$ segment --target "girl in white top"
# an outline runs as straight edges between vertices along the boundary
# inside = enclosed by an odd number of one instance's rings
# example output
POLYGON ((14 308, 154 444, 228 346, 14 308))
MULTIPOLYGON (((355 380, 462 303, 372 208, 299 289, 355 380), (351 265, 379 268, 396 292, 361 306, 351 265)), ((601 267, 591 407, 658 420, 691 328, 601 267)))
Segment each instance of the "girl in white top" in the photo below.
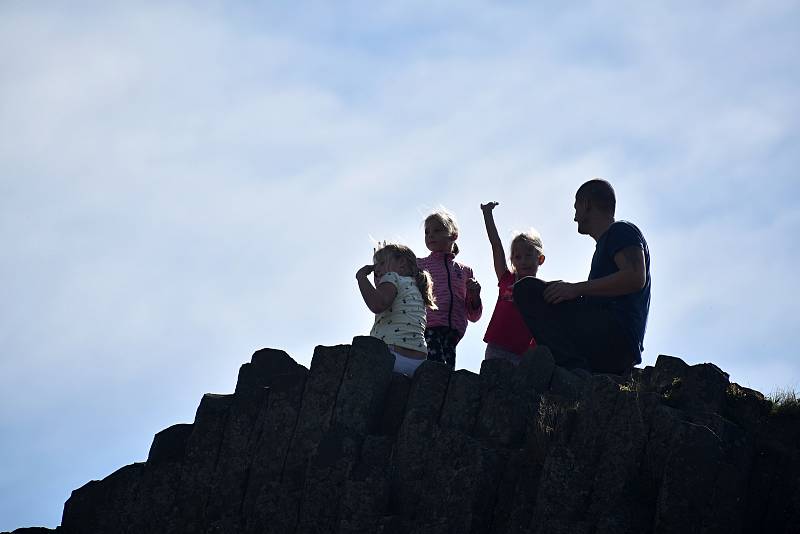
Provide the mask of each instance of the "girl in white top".
POLYGON ((426 314, 426 306, 435 310, 430 273, 417 267, 416 255, 409 247, 396 244, 385 244, 374 252, 374 265, 366 265, 357 271, 356 276, 360 291, 367 306, 376 316, 370 335, 384 341, 395 358, 394 371, 412 376, 417 367, 427 358, 427 347, 425 342, 426 314), (369 274, 374 272, 375 286, 368 278, 369 274))

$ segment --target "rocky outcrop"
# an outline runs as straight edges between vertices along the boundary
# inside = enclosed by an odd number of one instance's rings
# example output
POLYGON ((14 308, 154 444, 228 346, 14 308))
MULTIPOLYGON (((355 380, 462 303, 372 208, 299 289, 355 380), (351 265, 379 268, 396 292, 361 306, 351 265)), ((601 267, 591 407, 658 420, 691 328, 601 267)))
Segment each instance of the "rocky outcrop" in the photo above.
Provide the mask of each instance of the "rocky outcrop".
POLYGON ((426 361, 412 379, 392 373, 392 358, 380 340, 358 336, 350 346, 317 347, 309 371, 278 350, 263 349, 242 366, 234 394, 203 396, 193 424, 178 424, 155 435, 147 462, 132 464, 74 491, 66 503, 60 532, 71 533, 486 533, 586 533, 797 532, 800 528, 800 425, 796 419, 770 416, 770 405, 760 393, 729 383, 728 376, 712 364, 689 366, 677 358, 661 355, 656 364, 626 377, 571 372, 556 366, 545 346, 528 353, 519 368, 500 360, 484 361, 479 375, 426 361))

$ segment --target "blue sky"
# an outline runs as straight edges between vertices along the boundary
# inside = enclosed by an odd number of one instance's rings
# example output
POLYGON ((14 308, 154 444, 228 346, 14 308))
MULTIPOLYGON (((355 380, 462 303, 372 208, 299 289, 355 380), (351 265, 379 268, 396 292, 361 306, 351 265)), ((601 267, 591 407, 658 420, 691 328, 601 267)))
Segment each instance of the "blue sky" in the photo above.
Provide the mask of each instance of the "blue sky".
POLYGON ((281 348, 307 366, 315 345, 347 343, 353 336, 368 333, 373 319, 358 295, 353 274, 370 259, 374 239, 399 240, 424 255, 422 220, 431 209, 444 204, 460 219, 460 260, 473 267, 483 287, 486 315, 469 329, 459 348, 458 367, 478 371, 496 290, 479 204, 495 199, 497 223, 507 244, 512 232, 534 226, 543 234, 547 259, 539 274, 545 279, 585 280, 594 243, 576 232, 572 209, 574 190, 595 175, 609 179, 618 191, 618 217, 636 222, 648 238, 652 256, 653 300, 643 362, 651 365, 660 353, 679 356, 690 363, 714 362, 741 384, 763 391, 800 387, 794 335, 798 330, 797 236, 800 231, 798 163, 800 6, 790 1, 688 2, 563 2, 534 7, 522 2, 336 2, 248 3, 200 2, 6 2, 0 3, 0 271, 3 295, 0 315, 0 530, 39 525, 56 526, 71 490, 146 456, 153 435, 170 424, 191 421, 203 392, 232 393, 239 365, 260 347, 281 348))

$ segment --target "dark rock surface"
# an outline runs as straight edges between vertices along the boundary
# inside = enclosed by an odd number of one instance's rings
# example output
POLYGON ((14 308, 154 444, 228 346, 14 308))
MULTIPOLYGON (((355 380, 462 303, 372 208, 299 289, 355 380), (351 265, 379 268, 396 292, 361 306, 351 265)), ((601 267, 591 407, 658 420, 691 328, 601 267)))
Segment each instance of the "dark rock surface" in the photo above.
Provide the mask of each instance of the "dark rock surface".
MULTIPOLYGON (((712 364, 688 365, 676 357, 660 356, 655 366, 636 370, 628 377, 575 373, 555 366, 546 346, 528 353, 519 368, 500 360, 484 361, 479 375, 426 361, 412 379, 392 373, 392 358, 381 341, 359 336, 349 346, 317 347, 309 371, 281 351, 262 349, 241 369, 234 394, 203 396, 194 423, 173 426, 155 435, 147 462, 130 465, 74 491, 65 505, 60 532, 67 534, 122 533, 536 533, 677 533, 800 532, 800 420, 772 415, 762 394, 730 383, 726 374, 712 364)), ((15 532, 54 532, 46 529, 21 529, 15 532)))

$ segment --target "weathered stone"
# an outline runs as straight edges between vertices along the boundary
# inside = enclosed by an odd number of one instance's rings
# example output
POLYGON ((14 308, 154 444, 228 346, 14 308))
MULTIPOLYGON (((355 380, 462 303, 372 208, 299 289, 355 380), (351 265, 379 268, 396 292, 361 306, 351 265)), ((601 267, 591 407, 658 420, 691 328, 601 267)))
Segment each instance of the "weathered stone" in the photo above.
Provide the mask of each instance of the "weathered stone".
POLYGON ((709 363, 690 367, 678 359, 661 355, 655 367, 635 370, 627 377, 573 372, 558 368, 544 346, 528 353, 518 368, 500 360, 484 361, 480 375, 425 361, 412 379, 391 372, 392 358, 381 341, 357 337, 351 346, 317 347, 309 373, 281 351, 261 350, 240 371, 235 395, 204 395, 193 425, 177 425, 155 435, 147 463, 131 465, 75 491, 66 504, 61 531, 68 533, 321 533, 551 533, 795 532, 800 519, 800 418, 773 414, 763 395, 729 383, 727 375, 709 363))
POLYGON ((713 364, 707 363, 691 366, 685 380, 685 385, 681 389, 680 406, 687 411, 718 413, 722 413, 726 401, 729 384, 729 376, 713 364))
POLYGON ((442 428, 448 428, 460 431, 470 435, 474 430, 480 406, 480 376, 466 370, 460 370, 451 374, 446 396, 439 423, 442 428))
POLYGON ((177 424, 159 432, 155 435, 148 455, 147 464, 153 466, 163 463, 172 462, 179 462, 184 459, 186 451, 186 446, 189 436, 193 429, 193 425, 189 424, 177 424))
MULTIPOLYGON (((541 524, 550 524, 552 528, 559 529, 562 522, 572 522, 585 521, 591 502, 593 481, 597 464, 603 452, 602 436, 613 415, 619 389, 604 376, 597 376, 590 381, 584 397, 575 404, 576 418, 568 431, 560 426, 556 429, 560 435, 544 460, 531 527, 541 524)), ((557 394, 553 398, 558 399, 564 396, 557 394)), ((558 369, 553 378, 557 381, 558 369)))
POLYGON ((656 503, 654 532, 741 532, 745 511, 742 498, 745 494, 751 465, 752 449, 750 442, 739 428, 713 414, 701 420, 683 420, 678 422, 679 427, 673 430, 656 503), (726 509, 724 515, 718 512, 726 509))
POLYGON ((217 461, 229 410, 233 400, 233 395, 205 394, 202 399, 196 415, 192 431, 187 441, 185 459, 183 463, 179 489, 177 490, 174 526, 187 533, 202 532, 203 516, 210 490, 213 485, 217 461))
POLYGON ((134 463, 118 470, 101 481, 92 481, 74 491, 65 504, 61 528, 66 534, 93 533, 122 533, 133 532, 130 526, 135 520, 129 513, 141 476, 144 463, 134 463))
MULTIPOLYGON (((646 531, 652 525, 654 508, 651 504, 656 496, 656 489, 642 473, 643 456, 647 441, 652 415, 658 402, 658 396, 620 389, 613 381, 608 388, 616 391, 613 408, 606 407, 612 411, 611 418, 602 423, 596 412, 585 419, 596 421, 593 429, 595 450, 593 488, 585 518, 596 526, 595 533, 637 533, 646 531)), ((594 400, 590 398, 585 401, 590 405, 594 400)))
POLYGON ((548 392, 555 367, 554 359, 548 347, 544 346, 538 346, 534 349, 528 351, 524 354, 515 377, 525 388, 540 393, 548 392))
POLYGON ((333 347, 316 346, 310 368, 310 372, 306 384, 296 428, 286 461, 284 479, 300 485, 309 459, 321 438, 331 425, 337 395, 343 379, 350 349, 347 344, 333 347))
POLYGON ((754 457, 752 473, 749 483, 743 532, 768 532, 783 533, 796 532, 796 528, 800 523, 800 461, 797 450, 788 449, 771 440, 758 444, 754 457))
POLYGON ((392 478, 392 512, 408 516, 415 513, 416 505, 422 490, 421 485, 428 452, 431 448, 441 409, 444 402, 451 373, 450 368, 443 364, 426 360, 416 371, 413 378, 406 406, 406 412, 396 440, 392 478))
POLYGON ((303 392, 296 390, 299 383, 283 390, 272 388, 270 392, 270 403, 261 422, 262 430, 254 455, 244 503, 244 514, 245 532, 263 532, 268 528, 273 532, 293 532, 297 522, 307 466, 310 458, 331 423, 335 401, 345 370, 350 347, 346 345, 331 347, 316 347, 303 392))
POLYGON ((380 426, 383 403, 391 380, 394 359, 383 342, 375 338, 362 336, 354 338, 349 354, 345 373, 336 400, 333 421, 339 426, 350 429, 359 434, 365 435, 378 430, 380 426))
POLYGON ((590 376, 571 371, 561 367, 555 367, 551 378, 549 394, 561 397, 567 401, 577 401, 583 393, 584 389, 587 385, 587 380, 590 376))
POLYGON ((480 441, 458 430, 452 429, 439 429, 435 434, 427 457, 422 486, 424 490, 420 496, 419 507, 416 517, 416 525, 422 531, 465 532, 486 532, 491 524, 497 496, 497 491, 508 455, 506 451, 482 446, 480 441))
POLYGON ((513 379, 518 370, 511 362, 499 359, 483 361, 481 368, 481 405, 477 418, 475 429, 475 435, 481 439, 505 446, 517 446, 521 444, 525 431, 525 418, 524 411, 526 407, 520 405, 520 399, 515 393, 513 386, 513 379))
POLYGON ((630 382, 637 385, 637 388, 643 390, 652 390, 654 389, 652 385, 654 381, 655 368, 651 366, 647 366, 644 368, 633 368, 630 373, 630 382))
MULTIPOLYGON (((262 460, 259 455, 265 420, 273 420, 272 427, 277 427, 285 434, 288 429, 293 429, 293 423, 298 411, 307 370, 298 364, 285 352, 264 348, 254 354, 251 362, 241 367, 236 389, 227 411, 214 469, 208 491, 214 498, 208 498, 202 510, 202 523, 206 532, 218 532, 241 531, 243 522, 242 511, 245 506, 244 499, 248 486, 261 481, 263 464, 259 464, 251 475, 251 466, 254 456, 262 460), (281 401, 288 395, 295 401, 289 417, 290 423, 282 411, 281 401), (275 397, 272 403, 268 401, 270 394, 275 397), (272 413, 267 413, 271 406, 272 413)), ((292 434, 283 437, 283 455, 292 434)), ((283 467, 283 456, 278 463, 283 467)))
POLYGON ((703 516, 703 508, 709 505, 708 494, 710 483, 706 478, 707 473, 698 462, 701 457, 718 454, 716 438, 708 429, 687 426, 681 434, 682 439, 677 442, 677 448, 673 447, 665 467, 664 476, 657 503, 657 515, 654 531, 660 533, 668 533, 701 532, 701 525, 695 518, 703 516), (692 445, 688 447, 681 446, 688 441, 692 445))
POLYGON ((535 456, 536 451, 526 448, 509 450, 507 461, 497 488, 490 532, 516 533, 528 532, 535 502, 541 468, 542 459, 535 456))
POLYGON ((186 447, 194 426, 190 424, 178 424, 161 431, 155 436, 146 462, 141 472, 141 477, 135 489, 130 506, 130 515, 135 518, 136 527, 132 531, 146 531, 153 534, 168 533, 176 518, 174 516, 177 490, 180 484, 182 475, 182 464, 186 457, 186 447))
POLYGON ((752 433, 758 432, 764 420, 770 413, 771 404, 760 392, 732 383, 728 386, 726 403, 722 415, 734 422, 740 425, 748 431, 752 433))
POLYGON ((169 461, 153 465, 146 463, 141 476, 132 505, 130 532, 147 532, 153 534, 167 534, 174 531, 173 525, 175 520, 174 514, 177 490, 181 482, 182 470, 182 463, 178 461, 169 461))
POLYGON ((513 394, 513 403, 523 429, 523 438, 528 444, 539 438, 541 415, 540 406, 542 397, 548 394, 555 367, 553 358, 548 348, 544 346, 540 346, 526 352, 517 370, 511 377, 511 387, 513 394))
POLYGON ((232 529, 228 532, 260 532, 269 527, 272 532, 292 532, 297 520, 297 503, 300 481, 286 478, 287 459, 301 409, 302 397, 306 382, 305 374, 284 375, 273 381, 268 390, 268 396, 265 408, 259 412, 258 419, 254 426, 258 430, 252 436, 248 450, 252 451, 248 476, 240 482, 245 491, 241 506, 243 515, 241 522, 242 528, 232 529))
POLYGON ((338 533, 377 532, 389 507, 389 474, 394 437, 384 436, 368 436, 363 443, 360 457, 352 469, 349 478, 345 481, 340 506, 338 533))
POLYGON ((221 530, 221 524, 229 525, 223 531, 238 529, 245 482, 248 475, 253 453, 250 449, 254 434, 257 430, 256 421, 268 398, 269 388, 263 387, 245 394, 241 391, 234 394, 225 425, 216 463, 214 476, 209 493, 214 497, 209 499, 203 512, 204 524, 211 525, 207 530, 214 531, 221 530))
POLYGON ((241 366, 235 392, 240 395, 245 393, 249 390, 257 390, 270 385, 277 376, 291 374, 303 374, 308 371, 302 366, 298 364, 284 351, 266 348, 258 351, 253 354, 250 362, 241 366))
POLYGON ((57 532, 64 532, 58 527, 55 529, 51 529, 43 527, 28 527, 26 528, 22 528, 16 529, 12 532, 4 532, 0 534, 43 534, 57 532))
POLYGON ((540 478, 536 504, 528 527, 543 532, 548 532, 539 525, 551 525, 550 528, 557 529, 560 523, 578 525, 587 507, 591 489, 592 474, 583 459, 576 457, 574 451, 566 445, 558 445, 551 450, 544 462, 540 478))
POLYGON ((363 438, 349 428, 333 426, 325 434, 312 458, 306 476, 306 480, 296 533, 302 534, 334 532, 340 518, 340 504, 347 476, 357 461, 360 453, 360 448, 363 438))
POLYGON ((652 379, 651 388, 660 393, 665 393, 671 389, 675 380, 683 380, 688 373, 689 367, 684 361, 676 357, 665 355, 659 355, 657 359, 656 364, 651 375, 652 379))
POLYGON ((380 434, 394 437, 398 432, 403 419, 410 390, 411 384, 411 380, 408 376, 393 372, 387 393, 381 420, 380 434))

